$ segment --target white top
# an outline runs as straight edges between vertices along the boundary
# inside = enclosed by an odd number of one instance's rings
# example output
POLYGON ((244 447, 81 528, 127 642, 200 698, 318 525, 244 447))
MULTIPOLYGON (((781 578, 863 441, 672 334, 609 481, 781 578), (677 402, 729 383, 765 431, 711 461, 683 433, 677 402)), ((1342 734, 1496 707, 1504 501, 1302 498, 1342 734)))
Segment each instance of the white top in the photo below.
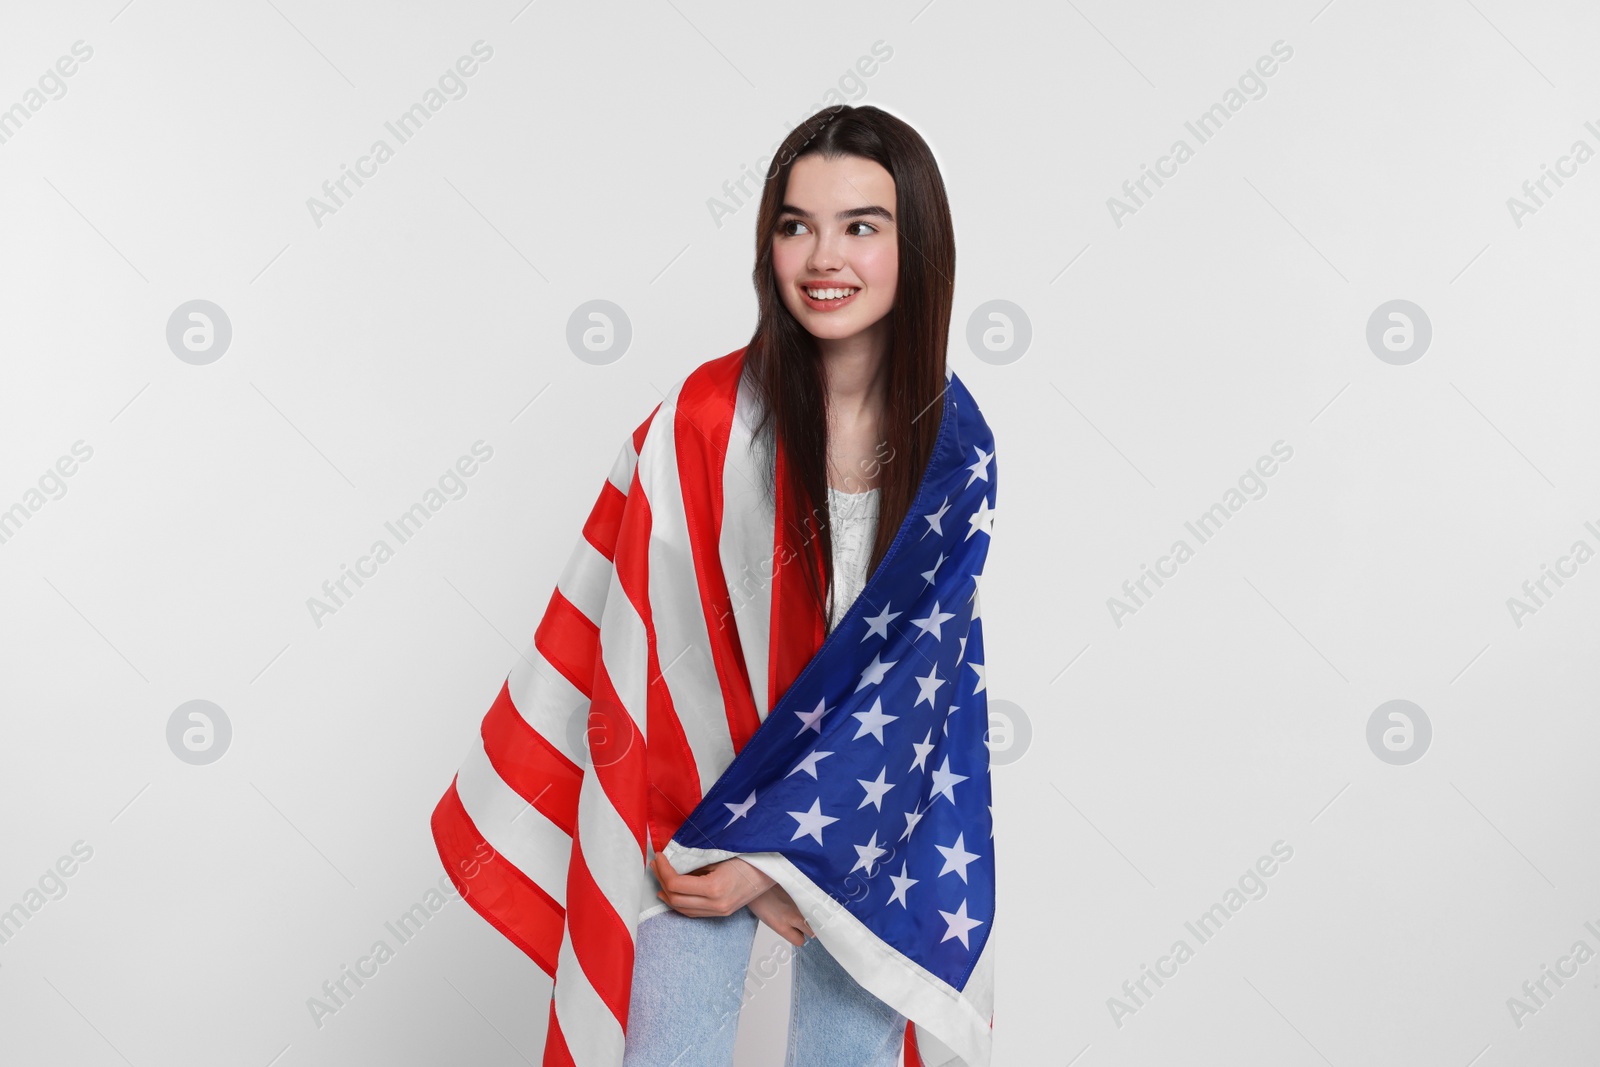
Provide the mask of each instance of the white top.
POLYGON ((881 492, 876 488, 858 493, 846 493, 829 485, 828 490, 833 553, 834 587, 830 599, 828 629, 830 633, 864 588, 877 525, 881 492))

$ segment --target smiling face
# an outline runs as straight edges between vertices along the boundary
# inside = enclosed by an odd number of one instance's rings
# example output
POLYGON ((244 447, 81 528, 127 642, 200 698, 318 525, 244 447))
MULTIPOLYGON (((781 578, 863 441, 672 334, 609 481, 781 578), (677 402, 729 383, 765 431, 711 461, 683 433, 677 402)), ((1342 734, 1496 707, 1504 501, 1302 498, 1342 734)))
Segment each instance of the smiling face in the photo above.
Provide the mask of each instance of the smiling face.
POLYGON ((772 263, 776 283, 786 307, 803 327, 821 341, 838 341, 866 333, 881 335, 887 328, 898 281, 898 246, 895 183, 886 169, 874 161, 853 155, 829 159, 814 153, 797 159, 790 170, 786 194, 772 241, 772 263))

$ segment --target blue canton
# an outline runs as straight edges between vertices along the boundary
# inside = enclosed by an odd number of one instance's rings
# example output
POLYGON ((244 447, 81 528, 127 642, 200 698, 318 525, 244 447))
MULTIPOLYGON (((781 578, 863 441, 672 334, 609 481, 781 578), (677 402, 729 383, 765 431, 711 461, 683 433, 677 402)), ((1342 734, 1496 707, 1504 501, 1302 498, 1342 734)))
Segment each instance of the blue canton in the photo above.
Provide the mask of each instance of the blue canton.
POLYGON ((963 383, 949 373, 937 443, 913 503, 887 555, 833 632, 673 838, 684 846, 741 853, 779 852, 883 941, 956 988, 963 987, 985 944, 995 916, 995 876, 983 644, 977 590, 989 544, 996 490, 993 435, 963 383))

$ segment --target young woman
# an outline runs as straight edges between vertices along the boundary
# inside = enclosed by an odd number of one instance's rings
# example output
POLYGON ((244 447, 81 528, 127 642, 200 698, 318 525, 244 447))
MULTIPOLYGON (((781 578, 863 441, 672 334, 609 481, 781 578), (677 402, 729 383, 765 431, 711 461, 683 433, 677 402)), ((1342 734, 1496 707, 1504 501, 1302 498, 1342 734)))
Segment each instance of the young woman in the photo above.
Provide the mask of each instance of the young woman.
POLYGON ((894 1067, 897 1061, 987 1067, 992 1029, 994 878, 985 685, 977 595, 995 498, 994 435, 945 358, 954 278, 954 234, 942 180, 927 144, 904 122, 876 108, 840 106, 808 118, 780 146, 762 191, 755 236, 759 323, 747 347, 697 366, 626 441, 527 652, 483 722, 482 740, 433 814, 434 839, 461 895, 555 978, 544 1063, 621 1067, 730 1067, 756 924, 777 930, 793 956, 787 1067, 894 1067))
MULTIPOLYGON (((935 404, 944 386, 943 349, 925 343, 947 330, 954 247, 939 176, 921 139, 902 122, 873 107, 824 112, 790 135, 765 186, 757 223, 756 283, 762 312, 745 370, 765 404, 766 426, 788 444, 792 472, 808 498, 825 497, 828 522, 819 524, 827 568, 829 632, 855 599, 906 513, 938 427, 934 419, 917 417, 935 404), (912 255, 910 297, 898 304, 902 240, 912 255)), ((907 1019, 862 988, 828 955, 783 887, 741 858, 728 859, 695 875, 678 875, 659 852, 654 863, 668 910, 639 926, 625 1063, 629 1067, 675 1064, 729 1065, 755 925, 760 920, 794 945, 788 1067, 894 1067, 907 1019)))

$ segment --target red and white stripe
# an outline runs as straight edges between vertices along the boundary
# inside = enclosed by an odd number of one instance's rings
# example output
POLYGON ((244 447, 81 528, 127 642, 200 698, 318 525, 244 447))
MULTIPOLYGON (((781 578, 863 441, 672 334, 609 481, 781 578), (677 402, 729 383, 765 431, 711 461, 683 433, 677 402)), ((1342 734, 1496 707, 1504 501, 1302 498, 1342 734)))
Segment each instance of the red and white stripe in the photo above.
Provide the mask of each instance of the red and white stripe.
MULTIPOLYGON (((530 643, 483 720, 481 736, 435 810, 431 824, 441 858, 465 900, 555 979, 543 1063, 548 1067, 618 1067, 622 1062, 637 924, 665 908, 647 861, 662 849, 824 640, 825 622, 806 597, 798 567, 774 568, 783 546, 764 495, 760 453, 752 450, 753 398, 738 385, 744 349, 703 364, 681 381, 623 444, 530 643), (586 775, 581 747, 585 713, 593 762, 586 775)), ((917 1038, 937 1044, 909 1022, 903 1064, 920 1067, 917 1038)))

